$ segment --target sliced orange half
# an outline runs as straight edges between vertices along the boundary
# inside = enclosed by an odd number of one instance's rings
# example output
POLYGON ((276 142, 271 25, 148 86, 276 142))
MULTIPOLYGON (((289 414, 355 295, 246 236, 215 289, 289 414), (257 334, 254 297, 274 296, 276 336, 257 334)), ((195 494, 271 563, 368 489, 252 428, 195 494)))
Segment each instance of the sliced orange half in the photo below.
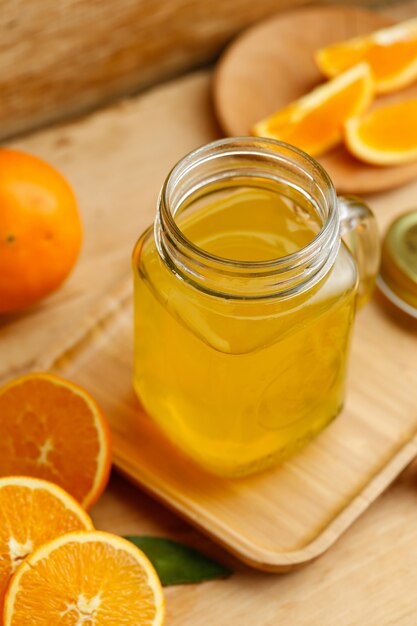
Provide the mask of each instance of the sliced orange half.
POLYGON ((345 126, 345 142, 348 149, 354 156, 368 163, 380 165, 394 165, 409 162, 417 159, 417 98, 381 107, 364 116, 359 116, 348 120, 345 126))
POLYGON ((86 508, 95 502, 104 489, 108 479, 111 465, 111 452, 109 428, 101 411, 94 399, 84 390, 70 382, 47 373, 37 373, 18 378, 0 389, 0 476, 11 475, 25 475, 39 477, 56 483, 68 491, 86 508))
POLYGON ((45 543, 64 534, 78 530, 88 530, 93 528, 92 522, 79 503, 57 485, 41 480, 28 477, 8 477, 0 479, 0 615, 3 605, 4 595, 11 576, 17 568, 32 552, 45 543))
POLYGON ((277 139, 296 146, 313 156, 319 156, 341 141, 343 136, 343 124, 348 118, 360 114, 368 108, 373 98, 373 83, 369 66, 365 64, 360 64, 336 78, 318 87, 308 94, 265 119, 257 123, 252 130, 253 135, 277 139))
POLYGON ((318 50, 315 54, 315 61, 322 72, 326 77, 331 78, 338 75, 359 62, 367 62, 371 68, 378 93, 388 93, 404 87, 412 83, 417 77, 417 17, 409 20, 370 34, 353 38, 318 50))
POLYGON ((31 624, 30 617, 36 615, 36 626, 49 626, 61 624, 68 626, 160 626, 164 619, 164 599, 160 582, 153 567, 145 555, 130 542, 110 534, 96 531, 72 533, 59 538, 40 548, 23 563, 12 578, 5 600, 4 617, 4 626, 19 626, 31 624))

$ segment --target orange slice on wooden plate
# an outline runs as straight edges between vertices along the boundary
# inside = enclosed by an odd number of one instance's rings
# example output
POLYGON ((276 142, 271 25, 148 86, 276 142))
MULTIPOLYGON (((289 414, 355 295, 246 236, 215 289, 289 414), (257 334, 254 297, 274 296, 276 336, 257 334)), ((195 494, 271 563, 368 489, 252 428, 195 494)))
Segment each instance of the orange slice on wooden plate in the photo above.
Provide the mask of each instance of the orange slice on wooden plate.
POLYGON ((8 477, 0 479, 0 615, 3 605, 4 595, 11 576, 22 562, 37 548, 55 538, 72 531, 93 529, 92 521, 79 504, 67 493, 57 485, 38 479, 27 477, 8 477))
POLYGON ((161 585, 154 568, 142 551, 128 541, 110 534, 96 531, 72 533, 61 537, 41 547, 20 566, 12 579, 5 599, 4 626, 19 626, 31 624, 30 616, 36 616, 36 626, 49 626, 60 624, 67 626, 127 626, 160 626, 164 620, 164 600, 161 585))
POLYGON ((319 86, 311 92, 265 119, 257 123, 252 130, 253 135, 277 139, 292 144, 313 156, 320 156, 332 147, 338 144, 343 139, 343 125, 346 120, 361 113, 367 109, 373 100, 374 88, 370 69, 368 65, 363 63, 356 66, 331 81, 319 86))
POLYGON ((353 155, 367 163, 378 165, 394 165, 417 160, 417 98, 383 106, 363 116, 357 116, 347 121, 345 127, 345 142, 348 149, 353 155))
POLYGON ((87 392, 71 382, 47 373, 34 373, 16 379, 0 389, 0 476, 15 475, 28 475, 50 480, 67 490, 86 508, 92 505, 101 494, 107 483, 111 466, 111 450, 109 429, 106 420, 96 402, 87 392))
POLYGON ((360 36, 319 49, 315 54, 315 60, 319 68, 326 77, 331 78, 338 75, 359 62, 367 62, 372 70, 378 93, 388 93, 404 87, 412 83, 417 77, 417 17, 364 36, 360 36))

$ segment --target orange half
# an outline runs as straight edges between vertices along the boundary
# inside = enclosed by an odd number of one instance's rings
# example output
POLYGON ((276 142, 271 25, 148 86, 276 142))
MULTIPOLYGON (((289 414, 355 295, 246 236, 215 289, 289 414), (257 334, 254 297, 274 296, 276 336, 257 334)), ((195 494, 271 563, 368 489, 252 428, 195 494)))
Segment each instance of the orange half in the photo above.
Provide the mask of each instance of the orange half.
POLYGON ((377 93, 388 93, 404 87, 412 83, 417 77, 417 17, 409 20, 370 34, 353 38, 318 50, 315 54, 315 60, 322 73, 329 78, 336 76, 360 62, 367 62, 372 70, 377 93))
POLYGON ((4 626, 19 626, 31 624, 30 616, 36 616, 36 626, 49 626, 61 624, 67 626, 162 626, 164 619, 164 600, 161 585, 154 568, 142 551, 126 540, 110 534, 96 531, 71 533, 55 540, 37 550, 17 571, 13 577, 5 599, 4 616, 4 626))
POLYGON ((0 615, 2 610, 5 591, 12 575, 20 564, 37 548, 55 538, 72 531, 81 530, 88 530, 93 528, 91 520, 81 507, 72 497, 59 487, 49 482, 28 477, 9 477, 0 479, 0 615))
POLYGON ((394 165, 417 160, 417 98, 381 107, 364 116, 359 116, 348 120, 345 126, 345 142, 348 149, 354 156, 368 163, 379 165, 394 165))
POLYGON ((71 382, 47 373, 34 373, 16 379, 0 389, 0 476, 13 475, 27 475, 49 480, 61 486, 87 508, 96 501, 106 486, 111 466, 111 450, 109 429, 105 418, 96 402, 87 392, 71 382))
POLYGON ((374 88, 371 73, 368 65, 360 64, 334 79, 318 87, 308 94, 265 119, 257 123, 252 130, 253 135, 277 139, 296 146, 313 156, 319 156, 342 141, 343 133, 343 124, 348 118, 360 114, 368 108, 373 99, 374 88))

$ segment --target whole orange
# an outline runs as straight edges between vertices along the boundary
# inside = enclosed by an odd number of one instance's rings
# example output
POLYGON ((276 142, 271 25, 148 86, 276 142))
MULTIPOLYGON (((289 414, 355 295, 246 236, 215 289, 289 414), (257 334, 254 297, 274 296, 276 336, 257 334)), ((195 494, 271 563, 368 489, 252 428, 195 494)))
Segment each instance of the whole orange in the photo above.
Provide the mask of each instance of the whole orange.
POLYGON ((0 149, 0 313, 10 313, 27 307, 35 303, 58 287, 68 275, 74 265, 80 250, 82 238, 81 223, 75 196, 70 186, 60 173, 47 163, 32 155, 12 149, 0 149))

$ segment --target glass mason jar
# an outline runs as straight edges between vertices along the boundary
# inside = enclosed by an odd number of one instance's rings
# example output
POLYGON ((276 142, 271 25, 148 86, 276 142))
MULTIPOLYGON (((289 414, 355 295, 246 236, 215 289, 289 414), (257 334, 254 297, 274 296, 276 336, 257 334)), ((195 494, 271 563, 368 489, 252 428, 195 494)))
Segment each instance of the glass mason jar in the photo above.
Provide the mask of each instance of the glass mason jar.
POLYGON ((376 223, 371 211, 356 198, 338 198, 329 176, 315 160, 289 145, 261 138, 235 138, 216 141, 189 154, 172 169, 161 190, 154 227, 147 230, 138 241, 133 255, 135 304, 134 323, 135 348, 134 387, 147 413, 176 446, 210 472, 226 476, 244 476, 278 462, 309 441, 338 415, 344 403, 346 369, 351 332, 357 304, 368 299, 379 264, 379 244, 376 223))

